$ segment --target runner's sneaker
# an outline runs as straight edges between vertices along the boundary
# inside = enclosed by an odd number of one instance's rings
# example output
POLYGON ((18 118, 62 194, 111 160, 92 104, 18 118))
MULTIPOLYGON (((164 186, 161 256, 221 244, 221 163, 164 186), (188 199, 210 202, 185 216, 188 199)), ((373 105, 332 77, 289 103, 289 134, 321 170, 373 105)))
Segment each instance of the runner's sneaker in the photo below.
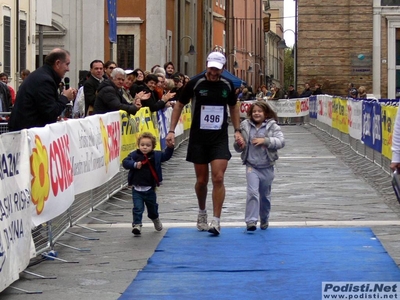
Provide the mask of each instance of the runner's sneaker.
POLYGON ((265 230, 269 227, 269 223, 267 219, 266 221, 262 221, 260 227, 261 230, 265 230))
POLYGON ((151 221, 153 221, 155 230, 160 231, 164 228, 163 227, 161 221, 160 222, 159 218, 154 219, 151 221))
POLYGON ((133 227, 132 232, 135 236, 139 236, 141 235, 141 231, 142 225, 140 224, 135 224, 133 227))
POLYGON ((197 229, 200 231, 206 231, 210 228, 208 228, 207 219, 207 213, 200 213, 198 214, 197 225, 197 229))
POLYGON ((208 232, 213 234, 215 235, 219 235, 220 233, 220 223, 215 220, 212 220, 209 226, 208 232))
POLYGON ((254 222, 248 222, 247 225, 247 231, 255 231, 256 229, 256 222, 252 221, 254 222))

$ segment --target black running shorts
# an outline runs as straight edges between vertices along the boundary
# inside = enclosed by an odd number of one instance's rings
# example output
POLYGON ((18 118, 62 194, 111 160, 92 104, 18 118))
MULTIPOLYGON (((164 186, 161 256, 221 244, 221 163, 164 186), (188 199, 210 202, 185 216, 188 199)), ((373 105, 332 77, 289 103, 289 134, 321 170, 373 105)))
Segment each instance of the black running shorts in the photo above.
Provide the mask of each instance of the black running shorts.
POLYGON ((231 156, 232 156, 230 152, 228 143, 228 139, 224 139, 215 144, 197 144, 189 142, 186 160, 193 163, 198 164, 207 164, 216 159, 223 159, 230 160, 231 156))

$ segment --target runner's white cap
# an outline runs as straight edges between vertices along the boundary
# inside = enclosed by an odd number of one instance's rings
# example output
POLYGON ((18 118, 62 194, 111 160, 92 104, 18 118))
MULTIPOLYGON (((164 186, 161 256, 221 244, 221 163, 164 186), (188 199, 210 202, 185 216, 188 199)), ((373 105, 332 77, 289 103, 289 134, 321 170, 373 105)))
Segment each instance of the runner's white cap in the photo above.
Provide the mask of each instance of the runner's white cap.
POLYGON ((212 52, 208 55, 207 60, 207 67, 209 68, 214 67, 220 69, 222 69, 226 62, 226 58, 225 57, 222 53, 218 52, 212 52))

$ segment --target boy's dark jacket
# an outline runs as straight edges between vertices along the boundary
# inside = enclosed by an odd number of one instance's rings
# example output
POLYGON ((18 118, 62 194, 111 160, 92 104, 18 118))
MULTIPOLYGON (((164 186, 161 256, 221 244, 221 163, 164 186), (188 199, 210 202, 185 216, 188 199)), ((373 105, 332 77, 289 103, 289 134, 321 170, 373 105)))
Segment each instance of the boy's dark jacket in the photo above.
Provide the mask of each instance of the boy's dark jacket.
MULTIPOLYGON (((122 162, 124 168, 129 169, 128 178, 128 185, 132 185, 133 178, 134 172, 140 172, 141 169, 134 168, 135 161, 136 162, 143 160, 143 155, 139 150, 135 150, 130 153, 122 162)), ((160 184, 163 180, 162 175, 161 163, 169 160, 172 156, 174 149, 168 147, 163 151, 154 151, 154 165, 160 184)))

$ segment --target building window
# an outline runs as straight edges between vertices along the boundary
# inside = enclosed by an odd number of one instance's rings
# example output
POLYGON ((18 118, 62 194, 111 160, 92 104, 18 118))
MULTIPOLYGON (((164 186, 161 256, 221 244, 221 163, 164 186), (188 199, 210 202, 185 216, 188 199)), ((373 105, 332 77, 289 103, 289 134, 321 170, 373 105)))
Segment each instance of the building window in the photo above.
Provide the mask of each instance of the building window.
POLYGON ((27 44, 27 35, 26 20, 20 20, 20 48, 19 52, 20 58, 20 70, 26 69, 26 64, 27 44))
POLYGON ((3 34, 4 38, 3 47, 3 56, 4 54, 3 61, 4 59, 3 66, 3 71, 9 75, 10 77, 11 73, 11 17, 9 16, 4 16, 3 19, 4 29, 3 34))
POLYGON ((134 63, 134 35, 118 35, 117 38, 117 56, 118 58, 117 63, 118 67, 125 69, 133 69, 135 68, 134 63))
POLYGON ((381 6, 400 6, 400 0, 381 0, 381 6))
POLYGON ((395 56, 396 64, 396 97, 397 99, 400 98, 400 28, 396 28, 396 58, 395 56))

